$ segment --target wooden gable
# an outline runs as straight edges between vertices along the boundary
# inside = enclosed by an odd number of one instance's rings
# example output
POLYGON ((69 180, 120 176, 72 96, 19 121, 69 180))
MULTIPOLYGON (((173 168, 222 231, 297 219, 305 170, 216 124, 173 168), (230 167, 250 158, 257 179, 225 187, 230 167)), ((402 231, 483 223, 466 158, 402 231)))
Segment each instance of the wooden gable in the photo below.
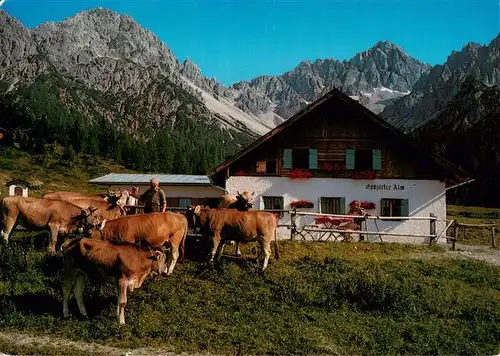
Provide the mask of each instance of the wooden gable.
POLYGON ((409 138, 398 136, 397 131, 387 127, 387 123, 380 123, 381 119, 356 102, 337 91, 332 91, 329 98, 319 100, 311 105, 304 111, 297 114, 276 128, 238 155, 216 168, 212 175, 217 184, 222 184, 228 176, 237 175, 275 176, 288 177, 292 170, 299 168, 309 171, 313 177, 325 177, 352 178, 354 172, 373 172, 378 179, 445 179, 450 167, 446 169, 427 154, 408 143, 409 138), (264 166, 270 166, 272 171, 264 170, 264 166))

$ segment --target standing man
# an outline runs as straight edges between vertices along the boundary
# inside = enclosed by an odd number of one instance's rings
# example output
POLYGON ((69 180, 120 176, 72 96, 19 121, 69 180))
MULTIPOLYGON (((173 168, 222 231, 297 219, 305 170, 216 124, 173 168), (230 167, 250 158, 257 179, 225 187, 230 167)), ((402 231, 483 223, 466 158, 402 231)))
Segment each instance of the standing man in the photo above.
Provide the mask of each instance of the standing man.
POLYGON ((146 190, 139 198, 144 203, 145 207, 144 209, 144 213, 159 212, 166 212, 166 197, 164 191, 159 187, 159 183, 158 179, 154 177, 150 181, 150 189, 146 190))

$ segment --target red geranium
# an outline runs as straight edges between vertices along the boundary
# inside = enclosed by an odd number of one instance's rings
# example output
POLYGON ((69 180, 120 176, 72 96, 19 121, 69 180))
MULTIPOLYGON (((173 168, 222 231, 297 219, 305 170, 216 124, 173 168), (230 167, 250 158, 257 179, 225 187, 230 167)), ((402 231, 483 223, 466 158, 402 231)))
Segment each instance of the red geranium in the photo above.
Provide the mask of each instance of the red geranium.
POLYGON ((294 179, 307 179, 312 177, 312 173, 310 171, 298 169, 295 169, 291 171, 289 175, 289 178, 294 179))
POLYGON ((313 208, 314 206, 314 204, 312 202, 304 200, 296 200, 298 201, 294 201, 289 205, 293 208, 313 208))

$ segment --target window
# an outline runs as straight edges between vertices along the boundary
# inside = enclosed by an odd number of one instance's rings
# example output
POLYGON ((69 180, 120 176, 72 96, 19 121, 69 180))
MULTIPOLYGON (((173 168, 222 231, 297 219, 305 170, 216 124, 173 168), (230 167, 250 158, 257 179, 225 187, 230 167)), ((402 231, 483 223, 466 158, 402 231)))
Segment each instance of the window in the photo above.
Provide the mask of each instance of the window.
POLYGON ((179 198, 173 197, 166 197, 166 201, 167 207, 178 207, 179 205, 179 198))
POLYGON ((269 173, 277 173, 277 167, 276 160, 272 160, 274 161, 267 161, 266 164, 266 172, 269 173))
POLYGON ((287 148, 289 149, 284 149, 283 158, 283 168, 288 169, 317 169, 318 167, 317 163, 318 159, 318 150, 314 148, 299 148, 291 149, 287 148))
POLYGON ((355 155, 355 169, 358 170, 370 170, 373 168, 372 165, 372 161, 373 159, 371 150, 356 150, 355 155))
POLYGON ((277 172, 277 169, 276 160, 271 160, 273 161, 257 161, 256 166, 256 172, 259 173, 268 173, 272 174, 277 172))
POLYGON ((309 150, 307 149, 294 149, 292 159, 293 159, 292 168, 297 169, 308 169, 309 167, 309 150))
POLYGON ((263 199, 264 206, 264 210, 283 210, 284 208, 284 201, 283 197, 275 196, 264 196, 263 199))
POLYGON ((192 205, 191 203, 191 199, 189 198, 179 198, 179 207, 184 208, 190 207, 192 205))
POLYGON ((321 213, 330 214, 334 214, 343 215, 346 213, 345 208, 345 198, 341 197, 321 197, 320 202, 320 211, 321 213))
POLYGON ((266 173, 266 161, 257 161, 256 168, 256 172, 259 173, 266 173))
POLYGON ((369 170, 380 171, 382 166, 381 161, 381 150, 377 149, 370 150, 362 149, 346 149, 346 157, 345 161, 346 169, 353 170, 369 170))
POLYGON ((390 217, 391 216, 398 217, 405 216, 409 216, 409 208, 408 199, 381 199, 381 216, 386 216, 390 217))
POLYGON ((217 208, 219 204, 219 198, 208 198, 207 201, 207 205, 211 208, 217 208))

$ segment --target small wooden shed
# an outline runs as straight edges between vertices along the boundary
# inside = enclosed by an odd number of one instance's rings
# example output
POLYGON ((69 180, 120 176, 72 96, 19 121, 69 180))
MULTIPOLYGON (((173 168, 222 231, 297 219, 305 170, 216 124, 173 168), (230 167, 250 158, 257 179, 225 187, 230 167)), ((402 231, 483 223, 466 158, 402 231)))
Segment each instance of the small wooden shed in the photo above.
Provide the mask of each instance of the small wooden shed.
POLYGON ((28 190, 34 187, 29 183, 23 180, 19 179, 15 179, 6 183, 7 188, 8 186, 9 192, 9 196, 21 196, 28 197, 28 190))

